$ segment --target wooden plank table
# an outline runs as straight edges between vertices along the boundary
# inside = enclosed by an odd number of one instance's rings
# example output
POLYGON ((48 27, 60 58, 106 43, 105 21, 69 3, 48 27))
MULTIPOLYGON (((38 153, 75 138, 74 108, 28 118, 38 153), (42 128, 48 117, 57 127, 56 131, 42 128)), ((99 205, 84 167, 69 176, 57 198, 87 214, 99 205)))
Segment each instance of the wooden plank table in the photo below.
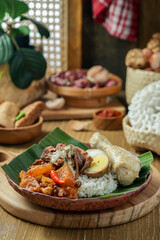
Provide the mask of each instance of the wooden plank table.
MULTIPOLYGON (((16 218, 7 213, 7 212, 0 207, 0 239, 7 240, 33 240, 45 240, 43 239, 52 240, 56 240, 60 239, 67 240, 69 239, 78 240, 84 239, 89 240, 105 239, 112 240, 153 240, 160 240, 159 229, 159 218, 160 220, 159 214, 160 206, 157 206, 151 213, 142 218, 132 222, 113 227, 97 229, 82 230, 60 229, 45 227, 26 222, 16 218)), ((91 124, 86 131, 76 132, 69 129, 68 121, 53 121, 51 122, 45 122, 43 125, 42 131, 39 137, 29 143, 15 146, 10 146, 0 145, 0 150, 10 151, 14 152, 19 153, 23 151, 31 145, 36 142, 37 142, 56 127, 60 127, 61 129, 65 131, 72 136, 82 141, 88 141, 91 136, 96 130, 91 124)), ((134 151, 134 149, 127 144, 122 130, 117 131, 100 131, 102 134, 106 135, 111 142, 127 149, 134 151)), ((156 155, 154 155, 155 159, 153 164, 160 172, 160 158, 156 155)))

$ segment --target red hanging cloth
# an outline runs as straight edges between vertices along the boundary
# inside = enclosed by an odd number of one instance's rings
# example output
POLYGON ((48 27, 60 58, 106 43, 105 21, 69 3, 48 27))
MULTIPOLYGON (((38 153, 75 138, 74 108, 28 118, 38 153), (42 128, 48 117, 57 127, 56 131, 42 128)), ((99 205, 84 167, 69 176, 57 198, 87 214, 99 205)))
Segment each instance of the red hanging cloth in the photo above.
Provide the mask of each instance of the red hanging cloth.
POLYGON ((104 26, 111 35, 119 38, 122 39, 128 40, 135 41, 137 40, 138 24, 138 18, 139 12, 140 0, 92 0, 93 17, 96 22, 104 26))

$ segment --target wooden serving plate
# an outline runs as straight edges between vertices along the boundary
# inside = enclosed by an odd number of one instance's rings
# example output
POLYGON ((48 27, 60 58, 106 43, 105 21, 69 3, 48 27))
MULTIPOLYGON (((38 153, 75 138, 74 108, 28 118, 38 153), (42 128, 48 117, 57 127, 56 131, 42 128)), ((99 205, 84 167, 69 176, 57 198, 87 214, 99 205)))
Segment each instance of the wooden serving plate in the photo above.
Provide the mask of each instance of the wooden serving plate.
MULTIPOLYGON (((47 226, 63 228, 75 228, 79 229, 86 228, 97 228, 117 225, 135 220, 147 214, 153 210, 157 206, 160 201, 160 173, 155 169, 157 168, 152 167, 153 175, 152 179, 148 187, 135 198, 122 205, 119 207, 114 207, 114 208, 101 211, 83 212, 69 212, 51 209, 34 204, 29 201, 25 198, 18 194, 8 183, 4 173, 0 167, 0 205, 7 211, 13 215, 17 217, 30 222, 47 226)), ((13 158, 14 154, 4 152, 0 152, 0 165, 9 162, 13 158)))
POLYGON ((30 126, 23 127, 17 128, 0 128, 0 143, 3 144, 18 144, 27 142, 33 139, 38 136, 41 130, 42 125, 43 121, 43 118, 41 117, 39 117, 38 121, 34 124, 30 126))
POLYGON ((134 220, 145 215, 155 208, 159 202, 160 198, 160 184, 159 179, 160 175, 157 170, 153 167, 153 178, 150 184, 147 189, 134 199, 119 207, 101 211, 93 212, 85 213, 87 212, 69 212, 59 211, 38 206, 38 205, 30 203, 28 200, 22 197, 13 190, 9 185, 3 173, 0 176, 0 202, 1 206, 15 216, 20 218, 34 223, 41 224, 46 226, 50 226, 68 228, 96 228, 100 227, 111 226, 123 223, 134 220))
POLYGON ((111 78, 116 80, 118 84, 112 87, 106 88, 92 89, 94 88, 79 89, 71 87, 62 86, 58 86, 48 81, 47 82, 47 86, 48 90, 49 90, 56 93, 57 95, 62 96, 64 97, 67 105, 73 107, 91 108, 102 107, 106 106, 106 97, 117 93, 121 90, 122 84, 122 79, 117 76, 113 74, 110 74, 111 78))

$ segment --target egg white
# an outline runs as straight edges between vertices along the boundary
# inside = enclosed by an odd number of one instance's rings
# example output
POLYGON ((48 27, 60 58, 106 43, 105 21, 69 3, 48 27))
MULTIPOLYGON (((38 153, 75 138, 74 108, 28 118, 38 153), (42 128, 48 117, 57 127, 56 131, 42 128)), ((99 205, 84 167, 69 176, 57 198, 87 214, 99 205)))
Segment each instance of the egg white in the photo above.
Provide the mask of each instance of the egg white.
POLYGON ((94 156, 99 155, 103 155, 107 156, 105 152, 103 150, 97 149, 88 149, 87 152, 89 156, 93 158, 94 156))

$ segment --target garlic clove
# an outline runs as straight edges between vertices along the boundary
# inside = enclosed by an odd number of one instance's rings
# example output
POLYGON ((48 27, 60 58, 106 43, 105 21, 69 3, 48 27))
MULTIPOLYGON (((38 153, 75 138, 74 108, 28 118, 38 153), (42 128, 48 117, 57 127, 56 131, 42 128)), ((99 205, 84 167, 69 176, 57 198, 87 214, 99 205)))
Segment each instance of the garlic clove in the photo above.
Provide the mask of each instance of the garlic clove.
POLYGON ((63 98, 57 98, 53 100, 49 100, 45 102, 45 104, 48 109, 55 110, 61 109, 65 104, 65 99, 63 98))
POLYGON ((80 131, 85 129, 91 122, 89 121, 85 122, 87 121, 70 120, 69 123, 71 129, 75 131, 80 131))

